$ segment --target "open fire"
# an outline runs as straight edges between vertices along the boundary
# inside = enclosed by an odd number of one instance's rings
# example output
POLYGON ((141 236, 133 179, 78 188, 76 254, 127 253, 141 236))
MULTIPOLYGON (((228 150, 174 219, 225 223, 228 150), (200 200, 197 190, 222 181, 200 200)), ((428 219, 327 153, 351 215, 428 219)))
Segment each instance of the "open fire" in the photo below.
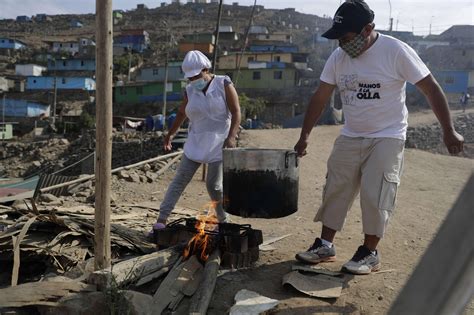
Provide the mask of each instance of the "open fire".
POLYGON ((212 253, 219 248, 221 255, 221 266, 225 268, 241 268, 248 267, 259 259, 259 253, 258 246, 263 242, 261 230, 252 229, 250 225, 243 225, 228 223, 219 223, 213 214, 205 216, 200 216, 196 218, 179 219, 168 224, 166 228, 155 231, 155 238, 156 242, 159 247, 167 247, 185 243, 187 244, 183 252, 184 261, 194 255, 203 263, 207 261, 212 253))

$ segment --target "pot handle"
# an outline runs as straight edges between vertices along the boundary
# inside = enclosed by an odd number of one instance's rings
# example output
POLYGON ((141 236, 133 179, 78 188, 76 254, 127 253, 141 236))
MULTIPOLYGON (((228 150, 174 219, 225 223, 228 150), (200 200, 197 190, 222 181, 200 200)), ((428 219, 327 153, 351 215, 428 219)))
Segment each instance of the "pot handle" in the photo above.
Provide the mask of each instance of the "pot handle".
POLYGON ((295 167, 298 167, 299 163, 299 159, 296 151, 287 151, 285 154, 285 168, 288 168, 289 166, 289 156, 291 155, 295 155, 295 167))

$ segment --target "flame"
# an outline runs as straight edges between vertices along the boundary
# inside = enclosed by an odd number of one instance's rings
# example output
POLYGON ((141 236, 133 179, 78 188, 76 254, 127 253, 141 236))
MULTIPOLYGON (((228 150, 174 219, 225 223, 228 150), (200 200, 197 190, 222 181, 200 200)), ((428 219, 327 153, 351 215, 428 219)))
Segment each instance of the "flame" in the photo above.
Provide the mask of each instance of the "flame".
POLYGON ((211 201, 207 206, 208 210, 206 215, 201 215, 197 217, 197 221, 195 227, 198 232, 188 243, 183 254, 185 260, 192 255, 197 255, 201 261, 206 261, 209 257, 208 248, 210 240, 210 235, 205 231, 215 231, 218 227, 218 222, 216 214, 215 209, 218 204, 219 203, 215 201, 211 201))

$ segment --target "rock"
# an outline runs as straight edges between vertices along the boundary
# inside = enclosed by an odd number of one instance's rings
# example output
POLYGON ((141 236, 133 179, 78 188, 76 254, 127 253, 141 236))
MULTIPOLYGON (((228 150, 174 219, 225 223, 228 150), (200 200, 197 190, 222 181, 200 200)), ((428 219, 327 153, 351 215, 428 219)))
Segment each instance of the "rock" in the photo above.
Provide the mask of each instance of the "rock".
POLYGON ((380 301, 384 299, 383 295, 379 295, 378 298, 379 302, 380 301))
POLYGON ((130 182, 134 182, 136 183, 140 182, 140 177, 136 172, 133 172, 129 173, 129 178, 127 180, 130 182))
POLYGON ((117 173, 117 174, 119 178, 128 180, 130 178, 130 174, 126 171, 122 170, 117 173))
POLYGON ((80 183, 73 185, 68 188, 68 192, 71 194, 74 194, 80 191, 82 191, 86 189, 92 189, 92 181, 85 181, 87 182, 80 183))
POLYGON ((93 292, 89 293, 81 293, 77 294, 61 299, 59 306, 49 307, 43 307, 39 308, 40 314, 45 315, 78 315, 101 314, 109 314, 109 307, 107 303, 106 295, 101 292, 93 292))
POLYGON ((60 145, 69 145, 70 143, 67 139, 63 138, 64 139, 60 139, 59 142, 60 145))
POLYGON ((138 315, 153 314, 153 296, 134 291, 126 290, 127 291, 122 291, 125 297, 129 303, 129 314, 134 315, 138 315))
POLYGON ((31 210, 32 208, 31 202, 28 200, 23 199, 21 200, 15 200, 12 205, 11 207, 15 209, 16 210, 31 210))
POLYGON ((33 166, 37 167, 41 167, 41 162, 38 161, 34 161, 32 162, 33 166))
POLYGON ((158 176, 155 172, 149 171, 147 171, 145 175, 150 183, 154 181, 158 178, 158 176))
POLYGON ((146 183, 148 182, 148 178, 144 175, 139 175, 140 181, 141 182, 146 183))
POLYGON ((151 170, 151 166, 147 163, 148 164, 144 164, 141 168, 141 169, 143 172, 147 172, 147 171, 151 170))
POLYGON ((60 201, 60 199, 52 194, 41 194, 39 200, 40 198, 40 201, 48 203, 51 203, 60 201))
POLYGON ((91 196, 91 191, 82 191, 78 192, 74 195, 77 197, 83 197, 87 198, 91 196))

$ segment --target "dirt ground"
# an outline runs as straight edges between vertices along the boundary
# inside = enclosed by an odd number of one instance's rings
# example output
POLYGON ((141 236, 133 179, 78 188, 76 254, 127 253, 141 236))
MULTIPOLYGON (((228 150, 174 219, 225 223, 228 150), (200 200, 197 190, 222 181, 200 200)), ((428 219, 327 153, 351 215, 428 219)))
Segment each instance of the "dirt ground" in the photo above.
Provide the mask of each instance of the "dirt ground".
MULTIPOLYGON (((235 293, 244 288, 281 301, 280 305, 270 314, 385 314, 424 252, 473 170, 474 161, 466 158, 438 155, 412 149, 406 150, 404 172, 399 190, 397 207, 386 236, 379 245, 382 267, 387 272, 355 277, 350 276, 342 296, 336 300, 326 300, 307 297, 292 288, 281 286, 282 277, 291 270, 295 253, 307 249, 320 232, 321 225, 312 221, 320 203, 326 170, 326 161, 342 126, 319 126, 312 132, 307 156, 300 162, 299 195, 299 209, 297 213, 281 219, 245 219, 233 216, 232 221, 236 223, 249 223, 255 228, 263 230, 264 239, 291 233, 290 237, 273 244, 276 250, 269 252, 262 252, 259 262, 252 268, 225 274, 218 279, 215 294, 210 306, 209 314, 225 314, 233 304, 235 293)), ((323 264, 328 269, 337 270, 350 258, 362 241, 361 212, 357 199, 348 216, 343 231, 336 236, 337 262, 323 264)), ((247 147, 292 149, 299 136, 300 129, 244 130, 239 145, 247 147)), ((169 171, 158 184, 137 184, 113 185, 119 203, 124 202, 156 201, 157 207, 174 173, 169 171)), ((199 170, 177 205, 201 210, 209 199, 199 170)), ((435 122, 435 116, 430 112, 419 112, 411 116, 410 124, 423 124, 435 122)), ((465 314, 474 314, 474 303, 470 303, 465 314)), ((147 218, 151 226, 155 218, 147 218)))

